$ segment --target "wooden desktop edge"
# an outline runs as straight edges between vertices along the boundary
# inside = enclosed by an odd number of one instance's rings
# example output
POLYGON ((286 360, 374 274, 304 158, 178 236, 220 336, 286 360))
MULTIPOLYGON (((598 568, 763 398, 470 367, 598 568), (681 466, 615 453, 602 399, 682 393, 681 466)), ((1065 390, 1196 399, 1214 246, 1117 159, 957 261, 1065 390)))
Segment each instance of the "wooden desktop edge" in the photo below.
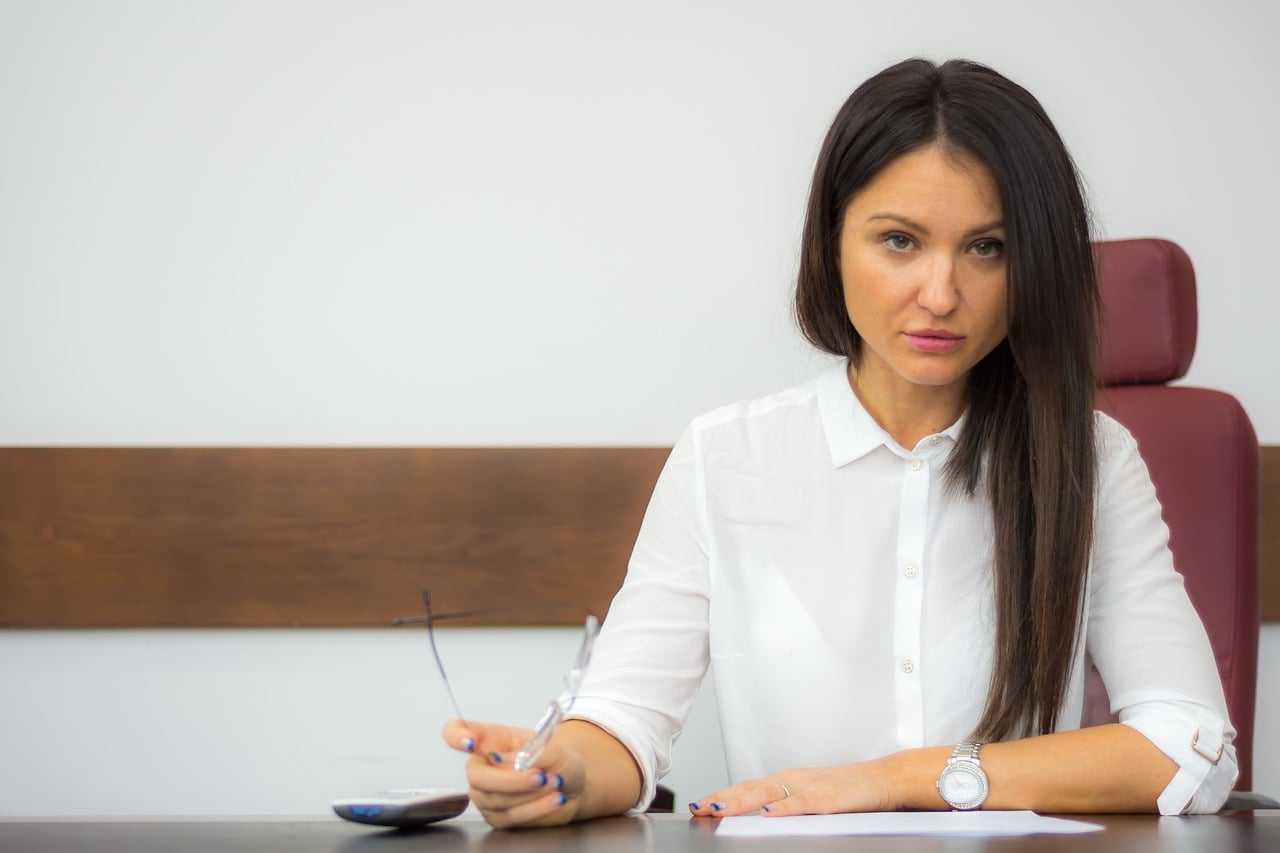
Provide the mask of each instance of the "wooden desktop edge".
POLYGON ((1060 815, 1066 818, 1101 824, 1104 830, 1081 836, 1040 835, 1011 837, 935 836, 877 836, 865 838, 791 837, 766 840, 717 836, 717 819, 670 815, 607 818, 563 827, 518 831, 493 830, 477 819, 460 819, 409 832, 362 826, 337 820, 311 820, 222 818, 138 821, 0 820, 0 846, 24 849, 36 843, 40 849, 51 851, 86 849, 86 842, 104 853, 142 849, 165 849, 164 844, 194 845, 206 849, 348 850, 370 843, 385 851, 403 849, 449 851, 511 849, 527 853, 582 848, 609 851, 764 849, 830 849, 830 844, 863 845, 889 851, 937 850, 957 842, 967 850, 1060 850, 1086 847, 1091 851, 1156 851, 1213 850, 1221 852, 1275 850, 1280 843, 1280 812, 1245 812, 1165 818, 1152 815, 1060 815))

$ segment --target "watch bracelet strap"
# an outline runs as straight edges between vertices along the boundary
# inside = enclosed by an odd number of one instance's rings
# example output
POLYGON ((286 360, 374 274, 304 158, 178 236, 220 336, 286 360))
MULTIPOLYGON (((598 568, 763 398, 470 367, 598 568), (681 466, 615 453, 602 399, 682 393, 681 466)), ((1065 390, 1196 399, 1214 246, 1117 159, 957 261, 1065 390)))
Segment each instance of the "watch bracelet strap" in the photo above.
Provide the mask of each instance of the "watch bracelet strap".
POLYGON ((981 742, 969 740, 960 743, 956 745, 948 762, 950 764, 961 760, 968 761, 980 766, 979 749, 983 745, 981 742))

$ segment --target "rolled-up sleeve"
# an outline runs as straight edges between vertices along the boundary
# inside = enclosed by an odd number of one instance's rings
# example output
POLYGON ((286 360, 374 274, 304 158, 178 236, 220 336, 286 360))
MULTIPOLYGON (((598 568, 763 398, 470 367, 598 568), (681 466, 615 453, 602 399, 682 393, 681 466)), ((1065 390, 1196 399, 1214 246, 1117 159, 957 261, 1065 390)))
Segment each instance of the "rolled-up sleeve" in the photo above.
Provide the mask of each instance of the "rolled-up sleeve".
POLYGON ((1163 815, 1212 812, 1220 809, 1238 777, 1238 764, 1221 681, 1207 634, 1186 593, 1182 578, 1175 570, 1154 487, 1132 436, 1112 419, 1099 416, 1100 482, 1086 634, 1087 652, 1098 669, 1120 722, 1137 730, 1179 766, 1176 773, 1156 802, 1163 815))
POLYGON ((630 751, 642 774, 642 791, 632 811, 642 811, 652 799, 658 779, 669 771, 672 746, 683 726, 708 666, 708 562, 699 459, 692 432, 687 432, 677 442, 661 474, 642 523, 623 586, 614 599, 593 653, 593 660, 569 716, 590 721, 615 737, 630 751))

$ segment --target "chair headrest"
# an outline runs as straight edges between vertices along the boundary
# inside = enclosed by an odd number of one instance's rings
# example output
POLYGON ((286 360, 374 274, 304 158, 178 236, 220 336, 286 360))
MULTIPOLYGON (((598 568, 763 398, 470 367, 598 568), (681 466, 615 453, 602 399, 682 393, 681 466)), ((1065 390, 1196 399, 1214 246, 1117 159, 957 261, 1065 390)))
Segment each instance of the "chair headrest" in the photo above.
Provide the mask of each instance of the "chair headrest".
POLYGON ((1197 308, 1194 270, 1187 254, 1177 244, 1159 238, 1096 242, 1094 246, 1102 304, 1100 373, 1104 386, 1165 383, 1184 376, 1194 355, 1197 331, 1197 308))

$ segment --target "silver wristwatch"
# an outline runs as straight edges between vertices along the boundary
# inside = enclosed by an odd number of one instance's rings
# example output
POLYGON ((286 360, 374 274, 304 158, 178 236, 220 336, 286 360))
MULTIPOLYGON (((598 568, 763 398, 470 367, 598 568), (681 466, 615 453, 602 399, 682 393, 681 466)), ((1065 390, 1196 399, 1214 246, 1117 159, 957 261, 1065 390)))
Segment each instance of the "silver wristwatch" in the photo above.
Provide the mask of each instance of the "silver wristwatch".
POLYGON ((989 791, 988 778, 982 769, 978 754, 981 744, 973 741, 967 741, 957 745, 935 785, 943 798, 954 810, 971 810, 978 809, 986 799, 989 791))

